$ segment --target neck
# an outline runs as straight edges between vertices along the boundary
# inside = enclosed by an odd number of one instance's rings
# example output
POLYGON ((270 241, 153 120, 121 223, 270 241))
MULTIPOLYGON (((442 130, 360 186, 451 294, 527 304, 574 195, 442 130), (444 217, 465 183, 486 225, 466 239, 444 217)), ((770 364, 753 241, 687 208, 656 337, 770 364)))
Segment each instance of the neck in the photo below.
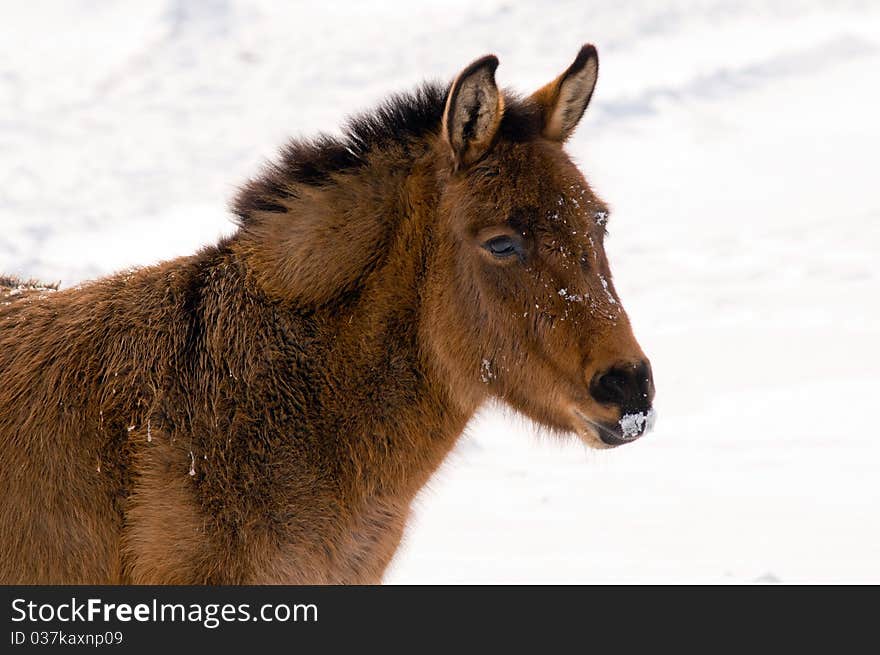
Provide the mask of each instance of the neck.
POLYGON ((245 232, 240 251, 248 258, 258 280, 269 295, 282 296, 290 309, 289 320, 297 324, 306 310, 317 337, 303 355, 321 363, 310 383, 314 386, 317 411, 307 413, 333 451, 321 455, 333 458, 340 479, 347 480, 358 496, 393 496, 408 502, 442 462, 479 404, 456 393, 424 338, 425 306, 435 245, 431 235, 437 212, 436 173, 426 158, 391 167, 366 167, 360 172, 344 176, 335 186, 303 195, 293 213, 279 216, 272 228, 245 232), (338 252, 340 243, 326 244, 331 257, 319 264, 324 277, 339 272, 343 276, 342 291, 329 298, 312 285, 304 296, 298 287, 304 268, 291 257, 314 257, 326 245, 311 239, 308 253, 301 248, 302 233, 293 241, 288 232, 298 233, 297 221, 315 221, 315 216, 330 223, 344 216, 345 224, 337 224, 332 234, 357 237, 362 247, 377 255, 338 252), (355 276, 344 268, 353 262, 360 268, 355 276), (295 286, 292 297, 285 284, 295 286))
POLYGON ((385 257, 368 276, 361 292, 338 318, 337 345, 346 356, 337 358, 334 379, 345 380, 346 394, 360 399, 353 407, 353 423, 362 426, 348 435, 350 446, 357 445, 363 471, 372 469, 371 479, 386 491, 395 485, 407 495, 414 495, 443 461, 477 408, 469 399, 464 399, 450 383, 426 337, 425 324, 430 315, 426 304, 430 294, 432 264, 436 254, 436 241, 431 237, 437 218, 436 174, 430 165, 416 165, 387 192, 389 196, 400 200, 400 205, 390 212, 385 204, 366 210, 375 216, 395 216, 392 232, 388 235, 385 257))

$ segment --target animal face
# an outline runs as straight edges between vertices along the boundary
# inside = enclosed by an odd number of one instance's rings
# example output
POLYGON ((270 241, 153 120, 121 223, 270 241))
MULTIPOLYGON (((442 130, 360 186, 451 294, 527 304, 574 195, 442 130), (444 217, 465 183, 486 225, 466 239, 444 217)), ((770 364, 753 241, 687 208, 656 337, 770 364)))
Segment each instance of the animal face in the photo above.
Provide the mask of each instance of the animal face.
POLYGON ((505 137, 504 102, 488 72, 497 62, 486 62, 474 81, 467 78, 468 68, 452 87, 445 126, 454 164, 440 205, 449 283, 454 292, 445 295, 437 312, 447 355, 458 359, 476 383, 542 424, 579 435, 590 445, 604 447, 628 443, 644 433, 653 419, 652 402, 654 391, 650 364, 635 339, 614 285, 603 245, 611 213, 561 147, 585 108, 595 81, 595 50, 590 50, 572 65, 581 68, 565 73, 525 104, 537 112, 537 134, 525 138, 522 132, 505 137), (458 97, 470 104, 464 109, 454 107, 457 85, 475 84, 479 88, 458 90, 458 97))

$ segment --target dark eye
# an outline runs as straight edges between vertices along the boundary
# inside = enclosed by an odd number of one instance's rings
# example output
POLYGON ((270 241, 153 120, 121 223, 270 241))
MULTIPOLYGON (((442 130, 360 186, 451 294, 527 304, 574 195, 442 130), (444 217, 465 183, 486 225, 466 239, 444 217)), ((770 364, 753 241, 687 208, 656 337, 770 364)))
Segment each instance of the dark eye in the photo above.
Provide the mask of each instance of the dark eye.
POLYGON ((587 253, 581 254, 579 259, 582 270, 586 271, 590 271, 590 264, 589 257, 587 253))
POLYGON ((506 258, 517 254, 519 249, 517 242, 512 237, 501 235, 493 238, 485 242, 482 246, 494 256, 500 258, 506 258))

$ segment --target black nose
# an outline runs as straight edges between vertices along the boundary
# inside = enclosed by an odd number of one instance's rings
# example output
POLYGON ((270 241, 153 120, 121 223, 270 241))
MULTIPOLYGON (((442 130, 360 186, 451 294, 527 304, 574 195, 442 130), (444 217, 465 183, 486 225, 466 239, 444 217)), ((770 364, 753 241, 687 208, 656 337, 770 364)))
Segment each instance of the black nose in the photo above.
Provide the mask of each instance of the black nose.
POLYGON ((654 393, 654 388, 650 365, 646 360, 632 363, 618 364, 603 372, 596 373, 590 384, 590 393, 599 403, 618 405, 624 413, 645 411, 650 408, 654 393))

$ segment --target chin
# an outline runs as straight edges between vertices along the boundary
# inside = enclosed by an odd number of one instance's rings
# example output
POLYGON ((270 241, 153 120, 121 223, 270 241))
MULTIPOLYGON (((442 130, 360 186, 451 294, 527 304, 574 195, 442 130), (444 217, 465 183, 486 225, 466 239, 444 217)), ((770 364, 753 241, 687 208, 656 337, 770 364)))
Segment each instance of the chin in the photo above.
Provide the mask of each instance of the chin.
POLYGON ((572 432, 580 441, 582 443, 589 448, 595 450, 607 450, 615 448, 620 444, 614 444, 603 441, 596 429, 591 427, 578 430, 572 432))

